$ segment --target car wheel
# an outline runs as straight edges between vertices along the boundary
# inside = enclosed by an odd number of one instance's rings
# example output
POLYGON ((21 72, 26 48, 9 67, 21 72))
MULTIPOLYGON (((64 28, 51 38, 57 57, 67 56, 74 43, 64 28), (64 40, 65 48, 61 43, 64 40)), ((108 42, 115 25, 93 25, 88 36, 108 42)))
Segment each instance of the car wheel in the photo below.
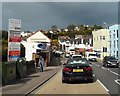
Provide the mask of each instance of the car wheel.
POLYGON ((62 83, 67 83, 65 82, 67 81, 62 79, 62 83))
POLYGON ((118 64, 116 67, 117 68, 119 68, 118 64))
POLYGON ((107 63, 106 66, 107 67, 109 67, 107 63))
POLYGON ((62 79, 62 83, 66 83, 66 81, 63 77, 62 79))
POLYGON ((93 79, 90 79, 89 82, 92 83, 93 81, 93 79))

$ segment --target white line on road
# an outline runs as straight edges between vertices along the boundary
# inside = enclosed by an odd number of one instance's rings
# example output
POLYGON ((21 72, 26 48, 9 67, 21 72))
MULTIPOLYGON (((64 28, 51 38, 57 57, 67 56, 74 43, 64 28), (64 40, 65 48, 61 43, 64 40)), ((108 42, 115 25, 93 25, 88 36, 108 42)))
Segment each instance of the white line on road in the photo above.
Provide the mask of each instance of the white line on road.
POLYGON ((97 80, 103 87, 108 93, 109 91, 106 87, 106 85, 105 87, 101 81, 97 79, 97 80))
POLYGON ((103 67, 101 67, 103 68, 101 69, 108 70, 107 68, 103 67))
POLYGON ((112 73, 118 76, 120 76, 120 74, 116 73, 117 72, 109 71, 112 73))
POLYGON ((118 79, 114 81, 119 85, 120 85, 119 81, 120 83, 120 79, 118 79))

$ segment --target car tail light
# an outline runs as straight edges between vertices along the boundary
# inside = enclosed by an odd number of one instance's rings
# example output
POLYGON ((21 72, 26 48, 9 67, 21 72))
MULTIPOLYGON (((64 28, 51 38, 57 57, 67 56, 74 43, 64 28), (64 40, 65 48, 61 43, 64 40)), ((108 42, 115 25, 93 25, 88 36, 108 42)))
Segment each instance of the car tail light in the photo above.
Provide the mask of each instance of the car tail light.
POLYGON ((87 71, 92 71, 93 70, 92 67, 84 67, 84 70, 87 71))
POLYGON ((72 72, 72 68, 65 67, 63 70, 65 72, 72 72))

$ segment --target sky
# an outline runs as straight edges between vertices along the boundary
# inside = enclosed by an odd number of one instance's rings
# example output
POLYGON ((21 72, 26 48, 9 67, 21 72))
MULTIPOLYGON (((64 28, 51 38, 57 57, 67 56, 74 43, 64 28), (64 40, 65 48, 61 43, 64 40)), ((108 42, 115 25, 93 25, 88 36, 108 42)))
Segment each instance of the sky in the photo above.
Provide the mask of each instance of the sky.
POLYGON ((93 24, 99 25, 103 25, 103 24, 105 21, 107 25, 110 26, 114 24, 118 23, 118 2, 11 2, 8 0, 4 0, 2 3, 2 29, 4 30, 8 30, 8 20, 12 18, 21 20, 22 26, 22 31, 35 31, 40 29, 45 30, 50 30, 52 25, 56 25, 59 28, 65 28, 69 25, 71 24, 80 25, 95 25, 93 24))

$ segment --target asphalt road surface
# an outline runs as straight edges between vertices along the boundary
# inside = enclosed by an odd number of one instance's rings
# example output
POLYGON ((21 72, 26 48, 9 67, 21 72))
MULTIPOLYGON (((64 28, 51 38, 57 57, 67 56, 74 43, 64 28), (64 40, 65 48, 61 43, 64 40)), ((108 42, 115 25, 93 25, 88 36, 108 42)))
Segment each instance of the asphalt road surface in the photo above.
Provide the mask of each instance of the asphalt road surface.
POLYGON ((118 96, 119 95, 120 96, 120 92, 119 94, 120 90, 120 79, 119 68, 114 68, 108 67, 110 68, 104 67, 103 68, 102 63, 98 62, 94 63, 93 62, 92 66, 94 70, 94 73, 96 77, 100 82, 101 80, 101 82, 105 87, 111 95, 117 95, 118 96))
POLYGON ((107 91, 105 87, 104 89, 104 87, 99 80, 94 81, 96 82, 90 83, 83 82, 71 83, 62 83, 62 74, 61 70, 50 80, 48 80, 50 81, 46 83, 36 94, 39 94, 37 95, 42 94, 106 94, 106 96, 109 96, 107 91))
MULTIPOLYGON (((40 88, 36 91, 36 95, 45 94, 92 94, 96 95, 103 94, 106 96, 110 96, 111 95, 116 96, 120 96, 119 89, 120 85, 120 81, 119 76, 120 78, 119 69, 120 68, 107 68, 102 66, 102 63, 98 62, 95 62, 91 64, 94 71, 94 73, 95 79, 93 83, 80 82, 76 83, 77 82, 73 83, 62 83, 62 74, 61 70, 52 78, 47 82, 40 88)), ((67 60, 68 59, 64 58, 60 61, 63 63, 67 61, 67 60)))

